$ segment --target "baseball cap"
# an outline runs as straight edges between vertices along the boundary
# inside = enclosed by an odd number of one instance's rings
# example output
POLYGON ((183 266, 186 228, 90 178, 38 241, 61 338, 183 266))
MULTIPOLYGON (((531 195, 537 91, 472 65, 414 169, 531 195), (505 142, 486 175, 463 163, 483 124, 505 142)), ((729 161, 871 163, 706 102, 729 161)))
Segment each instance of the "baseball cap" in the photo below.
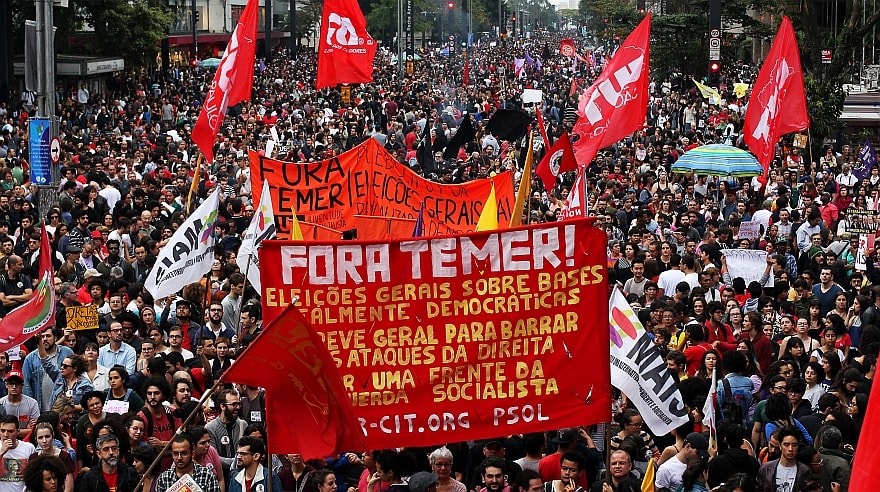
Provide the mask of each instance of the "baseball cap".
POLYGON ((18 371, 9 371, 6 378, 7 381, 14 378, 24 382, 24 379, 22 373, 18 371))
POLYGON ((88 268, 84 273, 83 278, 88 279, 94 277, 101 277, 102 275, 97 269, 93 268, 88 268))
POLYGON ((698 454, 704 459, 708 459, 709 456, 708 451, 709 443, 707 438, 701 433, 694 432, 687 435, 684 441, 685 446, 686 445, 690 444, 693 448, 697 450, 698 454))
POLYGON ((558 444, 566 444, 576 440, 578 436, 578 432, 576 428, 566 428, 557 430, 557 435, 551 439, 551 442, 558 444))

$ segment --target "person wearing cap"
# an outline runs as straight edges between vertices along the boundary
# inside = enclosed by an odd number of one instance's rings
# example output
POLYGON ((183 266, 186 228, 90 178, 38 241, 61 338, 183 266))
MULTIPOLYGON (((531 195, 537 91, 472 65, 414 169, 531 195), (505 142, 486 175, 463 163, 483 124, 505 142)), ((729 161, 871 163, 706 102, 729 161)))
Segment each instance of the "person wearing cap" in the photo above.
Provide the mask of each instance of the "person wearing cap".
MULTIPOLYGON (((77 300, 84 306, 93 302, 93 298, 90 291, 91 286, 95 283, 103 282, 103 275, 96 269, 92 268, 90 269, 84 269, 79 278, 82 278, 82 284, 78 290, 77 300)), ((79 283, 72 279, 67 281, 79 283)))
POLYGON ((5 384, 7 392, 7 396, 0 398, 0 406, 5 414, 17 417, 16 422, 18 429, 17 438, 25 438, 30 432, 29 424, 33 422, 35 423, 41 412, 39 402, 33 398, 23 394, 25 384, 25 379, 21 372, 17 371, 11 371, 7 373, 5 384))
POLYGON ((671 491, 675 491, 682 482, 682 476, 687 467, 689 460, 699 457, 705 460, 708 460, 715 456, 715 447, 710 448, 708 438, 701 433, 694 432, 687 435, 683 442, 683 446, 674 456, 663 463, 657 470, 655 476, 655 489, 659 491, 664 490, 671 491))
POLYGON ((421 471, 412 475, 409 480, 408 484, 410 492, 436 492, 439 478, 437 473, 421 471))
POLYGON ((786 427, 773 434, 780 444, 781 454, 778 459, 768 461, 761 466, 757 475, 757 490, 761 492, 794 491, 802 491, 806 480, 810 478, 810 471, 809 466, 796 460, 800 449, 799 443, 800 431, 795 428, 786 427))
POLYGON ((6 272, 0 275, 0 302, 2 302, 2 313, 7 313, 31 299, 33 292, 31 279, 23 273, 24 265, 22 258, 16 255, 11 255, 6 260, 6 272))
POLYGON ((65 281, 76 281, 77 283, 82 279, 86 269, 79 263, 79 257, 82 251, 81 247, 77 246, 68 246, 65 251, 65 261, 57 271, 57 276, 65 281))

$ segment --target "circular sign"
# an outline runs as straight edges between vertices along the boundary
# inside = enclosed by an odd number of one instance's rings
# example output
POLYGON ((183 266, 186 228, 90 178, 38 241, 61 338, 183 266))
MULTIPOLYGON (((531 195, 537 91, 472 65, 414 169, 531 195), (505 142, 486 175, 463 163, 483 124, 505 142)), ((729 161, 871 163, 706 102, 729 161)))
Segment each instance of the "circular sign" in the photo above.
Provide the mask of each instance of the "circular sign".
POLYGON ((566 44, 567 45, 562 45, 561 49, 561 53, 562 55, 567 57, 571 57, 575 55, 573 46, 566 44))
POLYGON ((720 39, 716 38, 710 38, 709 41, 709 47, 712 48, 720 48, 721 42, 720 44, 720 39))
POLYGON ((56 164, 60 161, 61 155, 61 141, 59 137, 54 137, 50 144, 50 158, 52 163, 56 164))
POLYGON ((710 32, 710 37, 712 37, 716 38, 721 36, 721 34, 720 29, 711 29, 710 32))

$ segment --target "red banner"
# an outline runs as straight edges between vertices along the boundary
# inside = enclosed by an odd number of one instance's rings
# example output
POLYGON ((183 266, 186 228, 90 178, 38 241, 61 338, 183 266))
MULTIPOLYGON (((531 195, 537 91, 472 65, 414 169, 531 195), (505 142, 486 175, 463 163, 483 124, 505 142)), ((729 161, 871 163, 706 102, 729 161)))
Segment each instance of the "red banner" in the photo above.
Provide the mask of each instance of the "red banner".
POLYGON ((305 163, 295 163, 266 158, 254 152, 250 152, 251 172, 255 202, 259 202, 263 179, 269 180, 277 226, 280 237, 288 237, 290 228, 292 206, 301 220, 330 229, 344 231, 357 228, 359 233, 372 238, 390 238, 388 225, 375 221, 359 221, 356 215, 416 220, 423 203, 425 208, 424 236, 462 233, 474 230, 494 181, 499 211, 499 223, 509 223, 510 212, 515 202, 512 173, 505 172, 488 179, 482 179, 458 185, 439 184, 423 178, 399 162, 373 138, 368 140, 347 152, 327 160, 305 163))
POLYGON ((277 266, 262 272, 264 318, 269 322, 294 301, 324 341, 336 365, 371 449, 418 446, 585 425, 610 419, 610 376, 605 234, 586 219, 440 238, 381 241, 296 242, 264 240, 260 253, 261 264, 277 266))
POLYGON ((323 9, 318 52, 318 69, 316 83, 316 89, 347 83, 363 83, 372 81, 373 62, 377 48, 376 43, 367 31, 365 19, 357 0, 325 0, 323 9))

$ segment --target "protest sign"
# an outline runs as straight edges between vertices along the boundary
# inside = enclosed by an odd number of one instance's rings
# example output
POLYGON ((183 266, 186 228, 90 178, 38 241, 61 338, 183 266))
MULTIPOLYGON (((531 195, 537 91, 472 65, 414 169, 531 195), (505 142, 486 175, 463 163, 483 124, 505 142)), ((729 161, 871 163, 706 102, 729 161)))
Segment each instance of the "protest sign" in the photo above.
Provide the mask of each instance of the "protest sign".
MULTIPOLYGON (((440 184, 423 178, 398 161, 374 139, 369 139, 351 150, 326 160, 306 163, 294 163, 267 158, 255 152, 250 153, 251 175, 255 203, 259 203, 263 180, 268 180, 279 237, 289 236, 292 206, 303 221, 339 231, 370 228, 377 222, 359 222, 354 215, 379 216, 415 220, 423 204, 425 211, 425 236, 462 233, 473 231, 494 182, 498 201, 499 223, 508 223, 514 202, 512 173, 504 172, 487 179, 479 179, 462 184, 440 184)), ((363 232, 368 237, 390 237, 380 230, 363 232)))
POLYGON ((610 370, 608 362, 607 302, 607 282, 605 256, 607 237, 586 218, 570 221, 436 238, 410 238, 387 241, 304 242, 264 241, 260 253, 261 264, 276 266, 262 271, 264 318, 268 324, 295 298, 307 321, 319 332, 336 364, 371 449, 423 445, 585 425, 610 419, 610 370))
POLYGON ((202 488, 195 481, 190 474, 186 474, 181 477, 168 488, 166 492, 202 492, 202 488))
POLYGON ((878 220, 878 211, 872 210, 859 210, 851 207, 845 211, 846 217, 846 222, 845 231, 851 234, 877 234, 880 227, 880 220, 878 220))
POLYGON ((867 271, 866 260, 869 252, 873 251, 875 248, 875 234, 859 234, 859 243, 854 266, 855 270, 863 271, 867 271))
MULTIPOLYGON (((747 249, 723 249, 721 253, 725 256, 727 267, 731 277, 741 277, 747 285, 753 281, 759 282, 767 266, 767 251, 747 249)), ((764 287, 774 287, 774 276, 771 268, 768 280, 764 287)))
POLYGON ((688 421, 688 412, 674 378, 669 373, 664 355, 659 351, 620 291, 614 288, 609 305, 611 345, 611 380, 613 385, 627 395, 628 400, 638 409, 645 423, 652 432, 658 435, 666 434, 688 421))
POLYGON ((99 326, 99 316, 96 305, 90 305, 86 306, 69 306, 65 307, 66 327, 72 330, 84 330, 97 329, 99 326))
POLYGON ((762 225, 761 222, 755 221, 747 221, 741 223, 739 229, 739 233, 738 237, 741 239, 747 238, 752 239, 760 237, 762 232, 761 229, 762 225))

